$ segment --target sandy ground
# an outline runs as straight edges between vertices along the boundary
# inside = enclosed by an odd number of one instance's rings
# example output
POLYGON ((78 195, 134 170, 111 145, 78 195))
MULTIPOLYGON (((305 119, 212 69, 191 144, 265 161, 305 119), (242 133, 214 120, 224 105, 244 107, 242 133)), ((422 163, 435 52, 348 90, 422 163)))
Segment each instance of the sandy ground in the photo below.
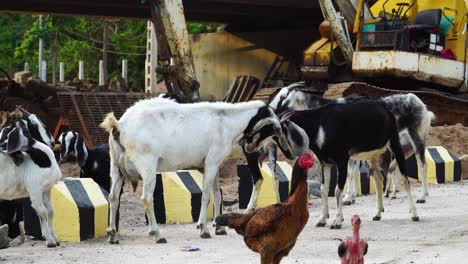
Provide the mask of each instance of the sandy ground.
MULTIPOLYGON (((316 199, 311 201, 315 204, 309 208, 311 214, 309 222, 299 237, 296 246, 282 263, 338 263, 337 250, 339 239, 351 235, 350 216, 358 213, 363 220, 361 236, 369 242, 369 252, 366 258, 366 263, 463 263, 468 257, 468 198, 468 181, 430 187, 430 195, 427 203, 417 205, 422 222, 412 222, 409 216, 406 197, 400 192, 396 200, 385 199, 385 211, 382 221, 376 222, 371 221, 375 208, 375 196, 360 197, 353 206, 345 207, 345 223, 342 230, 335 230, 313 227, 318 217, 320 201, 316 199)), ((64 243, 56 249, 47 249, 42 242, 28 242, 20 247, 7 249, 0 251, 0 263, 7 263, 80 263, 259 263, 258 255, 246 248, 241 237, 230 229, 227 236, 215 236, 211 239, 205 240, 199 239, 195 224, 181 225, 166 225, 162 227, 168 241, 165 245, 156 244, 146 233, 147 228, 144 224, 143 208, 136 196, 128 191, 123 199, 121 240, 119 245, 109 245, 104 238, 77 243, 64 243), (192 245, 200 248, 199 252, 182 252, 178 248, 185 245, 192 245)), ((335 203, 331 197, 331 216, 335 213, 335 203)), ((415 187, 414 196, 419 192, 419 187, 415 187)))

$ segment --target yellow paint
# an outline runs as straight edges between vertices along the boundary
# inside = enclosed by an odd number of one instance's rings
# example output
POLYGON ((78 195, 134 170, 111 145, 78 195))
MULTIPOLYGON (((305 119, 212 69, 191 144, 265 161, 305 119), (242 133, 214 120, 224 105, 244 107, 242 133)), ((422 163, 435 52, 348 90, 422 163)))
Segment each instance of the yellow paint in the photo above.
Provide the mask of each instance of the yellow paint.
MULTIPOLYGON (((193 223, 191 201, 191 194, 177 174, 176 172, 167 172, 162 174, 162 178, 164 194, 164 199, 166 214, 166 224, 187 223, 193 223)), ((201 190, 203 190, 203 174, 196 170, 190 170, 188 171, 201 190)), ((207 219, 213 219, 213 198, 211 195, 207 211, 207 219)))
POLYGON ((106 230, 108 225, 108 212, 109 208, 108 203, 99 186, 99 185, 89 178, 80 179, 82 184, 85 189, 88 196, 94 207, 94 213, 95 237, 105 237, 107 234, 106 230))
POLYGON ((165 173, 162 173, 162 178, 164 193, 164 200, 166 212, 166 223, 192 223, 191 204, 191 195, 181 180, 175 172, 169 172, 165 173))
POLYGON ((60 181, 59 183, 55 185, 52 189, 51 196, 51 200, 53 205, 54 211, 54 227, 59 240, 63 241, 76 242, 80 242, 80 233, 79 214, 78 209, 68 189, 64 183, 60 181))
POLYGON ((448 154, 448 150, 442 147, 436 147, 437 150, 440 155, 444 161, 445 177, 445 182, 453 182, 454 180, 454 162, 449 153, 448 154))
MULTIPOLYGON (((392 11, 392 9, 398 10, 397 2, 398 3, 407 3, 411 4, 414 0, 390 0, 386 3, 385 8, 385 10, 387 14, 391 15, 392 11)), ((378 17, 381 12, 383 12, 383 4, 388 0, 378 0, 370 9, 374 17, 378 17)), ((411 21, 414 17, 414 16, 417 12, 417 6, 416 4, 413 8, 408 11, 407 16, 409 16, 411 21)), ((407 8, 406 7, 402 13, 406 12, 407 8)))
MULTIPOLYGON (((257 203, 257 208, 267 207, 268 206, 279 202, 281 201, 277 201, 276 191, 273 188, 272 182, 273 180, 273 174, 265 161, 260 169, 262 174, 263 179, 263 183, 258 196, 257 203)), ((282 169, 285 175, 289 182, 289 191, 291 188, 291 183, 292 167, 286 162, 277 162, 278 166, 282 169)), ((279 186, 279 182, 277 180, 276 184, 277 188, 279 186)))
MULTIPOLYGON (((326 38, 322 38, 315 42, 307 48, 304 54, 304 65, 309 66, 325 66, 330 64, 330 53, 332 42, 326 38)), ((335 40, 333 43, 334 50, 335 49, 339 48, 335 40)))

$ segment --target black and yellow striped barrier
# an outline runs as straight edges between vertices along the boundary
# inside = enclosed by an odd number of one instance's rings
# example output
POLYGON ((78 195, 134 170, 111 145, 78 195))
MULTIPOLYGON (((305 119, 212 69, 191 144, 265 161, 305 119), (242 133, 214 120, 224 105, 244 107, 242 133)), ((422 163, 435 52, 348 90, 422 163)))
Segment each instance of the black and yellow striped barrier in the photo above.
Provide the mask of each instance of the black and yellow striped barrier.
MULTIPOLYGON (((366 195, 375 193, 375 185, 373 177, 369 177, 369 169, 365 162, 360 162, 358 180, 358 195, 366 195)), ((332 167, 330 183, 329 192, 329 197, 335 197, 335 190, 337 183, 337 171, 336 166, 332 167)), ((387 179, 388 178, 384 177, 383 187, 385 190, 387 179)), ((349 181, 347 181, 344 189, 346 189, 349 181)))
MULTIPOLYGON (((263 177, 263 183, 258 196, 257 204, 257 208, 265 207, 276 203, 285 201, 289 195, 291 180, 292 168, 288 163, 280 161, 282 162, 277 162, 277 169, 278 181, 276 185, 278 188, 279 195, 281 201, 277 201, 276 194, 273 189, 273 174, 270 168, 265 161, 260 169, 263 177)), ((239 185, 238 189, 239 193, 239 208, 243 209, 247 208, 252 192, 253 185, 252 180, 252 176, 247 166, 248 165, 238 165, 237 169, 239 180, 239 185)))
MULTIPOLYGON (((189 170, 185 171, 168 172, 157 174, 156 188, 154 194, 154 204, 156 219, 158 223, 162 224, 185 223, 190 223, 198 221, 201 205, 203 182, 203 174, 196 170, 189 170)), ((213 219, 213 199, 211 196, 207 212, 207 219, 213 219)))
MULTIPOLYGON (((108 193, 100 188, 93 180, 88 178, 74 179, 69 178, 61 181, 53 187, 51 194, 51 198, 54 210, 54 227, 59 240, 63 241, 76 242, 93 238, 106 236, 106 229, 108 225, 108 212, 109 208, 107 199, 108 193)), ((24 221, 26 234, 38 238, 42 237, 39 221, 35 212, 31 207, 29 199, 26 199, 24 205, 24 221)))
MULTIPOLYGON (((427 148, 425 154, 427 166, 427 179, 429 184, 444 184, 442 183, 461 181, 462 177, 461 160, 452 154, 446 149, 440 146, 433 146, 427 148)), ((419 173, 415 156, 414 155, 407 159, 407 167, 408 175, 413 178, 421 181, 421 173, 419 173)))
MULTIPOLYGON (((448 182, 460 181, 462 178, 461 161, 446 149, 440 146, 435 146, 426 148, 425 156, 427 167, 427 176, 428 184, 442 184, 448 182)), ((358 195, 365 195, 375 193, 375 186, 373 177, 368 177, 369 171, 366 162, 361 162, 360 169, 360 174, 358 180, 358 195)), ((421 177, 422 177, 418 170, 415 155, 409 156, 406 161, 406 168, 409 177, 416 179, 420 182, 422 181, 421 177)), ((336 184, 337 173, 335 167, 332 170, 332 175, 330 183, 329 196, 334 196, 334 192, 336 184)), ((387 178, 385 176, 383 186, 385 190, 387 178)))

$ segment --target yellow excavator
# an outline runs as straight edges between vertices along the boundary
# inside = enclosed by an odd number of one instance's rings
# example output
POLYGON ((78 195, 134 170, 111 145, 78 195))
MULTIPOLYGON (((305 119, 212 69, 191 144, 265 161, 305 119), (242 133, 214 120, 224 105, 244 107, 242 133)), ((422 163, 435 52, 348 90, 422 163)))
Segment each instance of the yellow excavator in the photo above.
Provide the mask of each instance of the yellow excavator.
POLYGON ((303 77, 307 80, 324 79, 333 84, 324 93, 325 97, 360 96, 379 96, 396 93, 411 92, 419 96, 437 115, 434 125, 452 124, 461 123, 468 127, 468 75, 467 0, 376 0, 369 6, 366 0, 319 0, 325 20, 320 26, 321 39, 312 44, 304 53, 304 62, 302 68, 303 77))

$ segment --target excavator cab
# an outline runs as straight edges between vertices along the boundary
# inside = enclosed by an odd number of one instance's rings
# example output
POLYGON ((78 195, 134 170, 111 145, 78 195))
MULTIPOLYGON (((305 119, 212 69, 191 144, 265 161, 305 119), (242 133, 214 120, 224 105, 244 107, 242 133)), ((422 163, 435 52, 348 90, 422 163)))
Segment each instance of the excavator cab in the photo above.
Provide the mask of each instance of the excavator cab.
MULTIPOLYGON (((352 32, 347 36, 341 36, 340 30, 331 30, 331 38, 322 34, 323 38, 312 45, 305 51, 303 72, 305 78, 325 78, 332 81, 340 78, 340 73, 347 73, 347 79, 351 81, 383 77, 408 79, 438 87, 442 90, 449 92, 466 92, 468 85, 468 70, 466 62, 467 54, 467 0, 377 0, 369 9, 364 0, 335 0, 343 17, 338 16, 342 21, 328 21, 334 28, 349 24, 354 25, 352 32), (339 52, 345 50, 345 46, 353 48, 351 52, 339 52), (343 59, 350 54, 353 58, 343 59)), ((328 13, 334 11, 330 8, 321 8, 327 18, 337 17, 328 13)), ((326 6, 328 0, 318 0, 322 6, 326 6)))

